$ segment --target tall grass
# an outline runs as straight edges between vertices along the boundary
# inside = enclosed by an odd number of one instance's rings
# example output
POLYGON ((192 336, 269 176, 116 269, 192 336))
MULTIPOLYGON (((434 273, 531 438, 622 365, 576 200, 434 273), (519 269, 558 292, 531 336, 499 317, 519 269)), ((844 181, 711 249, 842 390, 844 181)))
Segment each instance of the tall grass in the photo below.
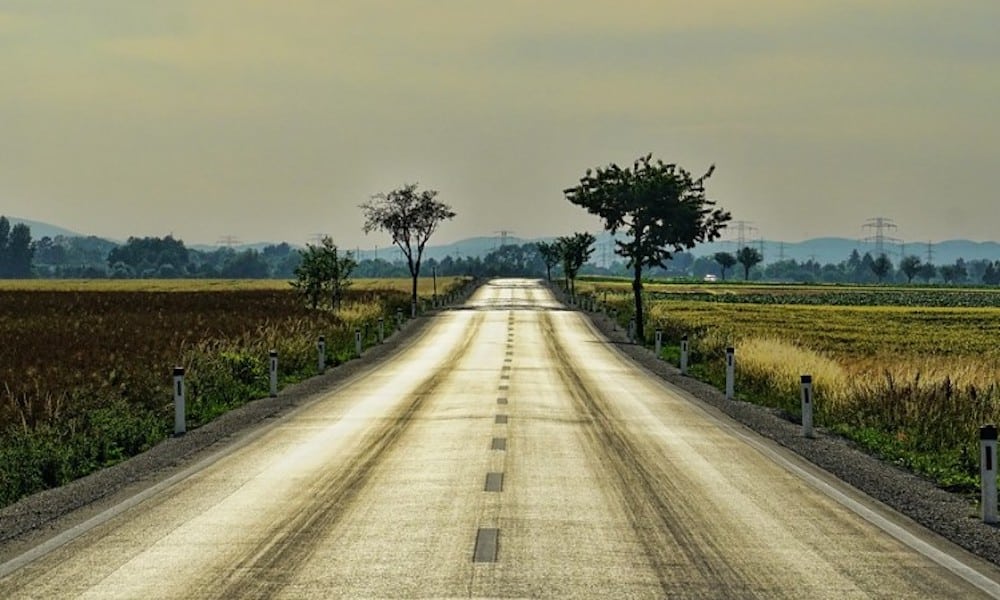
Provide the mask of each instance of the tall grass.
MULTIPOLYGON (((724 353, 727 345, 736 346, 737 396, 778 409, 794 420, 800 418, 800 375, 813 375, 816 424, 849 438, 886 459, 929 477, 945 488, 968 492, 978 488, 978 429, 982 424, 1000 422, 1000 356, 991 336, 983 334, 1000 325, 1000 310, 979 308, 911 309, 896 307, 813 307, 652 301, 648 303, 647 345, 651 343, 654 328, 661 327, 668 342, 676 344, 683 334, 691 337, 692 374, 721 387, 725 374, 724 353)), ((632 315, 631 296, 612 292, 607 303, 617 309, 623 325, 632 315)))
MULTIPOLYGON (((384 319, 387 335, 395 328, 397 308, 409 316, 409 295, 395 284, 382 288, 370 283, 362 289, 351 290, 341 311, 309 311, 290 289, 225 288, 221 291, 51 291, 0 290, 0 336, 8 342, 0 347, 0 507, 40 490, 60 485, 144 451, 167 437, 172 430, 171 370, 175 364, 186 367, 188 429, 199 427, 225 412, 269 393, 268 352, 278 350, 280 386, 317 374, 317 337, 326 337, 329 364, 336 365, 355 355, 354 331, 362 330, 366 347, 376 343, 378 318, 384 319)), ((463 280, 440 282, 441 294, 466 284, 463 280)))

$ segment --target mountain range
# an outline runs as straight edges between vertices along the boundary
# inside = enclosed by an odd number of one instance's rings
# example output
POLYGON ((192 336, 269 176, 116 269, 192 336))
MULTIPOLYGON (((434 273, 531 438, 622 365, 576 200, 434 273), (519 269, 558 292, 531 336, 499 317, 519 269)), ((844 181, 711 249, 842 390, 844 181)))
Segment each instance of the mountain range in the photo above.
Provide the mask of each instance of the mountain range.
MULTIPOLYGON (((862 254, 868 252, 876 257, 881 251, 875 244, 855 239, 835 237, 823 237, 796 242, 786 242, 775 240, 756 240, 746 243, 762 251, 765 264, 784 259, 792 259, 801 262, 813 260, 822 264, 844 262, 855 249, 862 254)), ((904 255, 916 255, 923 261, 929 261, 935 264, 950 264, 961 258, 967 261, 978 260, 1000 260, 1000 243, 992 241, 979 242, 957 239, 937 242, 908 242, 901 244, 886 244, 880 249, 896 264, 904 255)), ((505 238, 483 236, 463 239, 452 243, 428 246, 425 251, 425 257, 440 260, 446 257, 481 257, 499 248, 502 243, 518 245, 543 241, 553 241, 554 237, 528 239, 510 236, 505 238)), ((30 227, 33 239, 49 236, 83 237, 87 235, 57 225, 9 216, 10 224, 23 223, 30 227)), ((591 262, 604 266, 621 259, 614 254, 614 238, 606 232, 596 233, 597 241, 591 262)), ((718 252, 736 253, 739 244, 734 241, 718 241, 699 245, 690 252, 696 256, 710 256, 718 252)), ((403 258, 395 247, 376 250, 355 249, 360 260, 377 258, 393 261, 403 258)), ((272 242, 236 245, 235 250, 253 248, 258 250, 272 242)), ((219 246, 191 245, 195 249, 211 251, 219 246)))

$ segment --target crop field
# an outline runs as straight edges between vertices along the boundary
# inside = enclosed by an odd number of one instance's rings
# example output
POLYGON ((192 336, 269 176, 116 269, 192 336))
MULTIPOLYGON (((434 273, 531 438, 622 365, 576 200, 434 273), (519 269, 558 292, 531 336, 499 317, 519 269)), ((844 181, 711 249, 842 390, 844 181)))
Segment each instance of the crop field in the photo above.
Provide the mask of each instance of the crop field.
MULTIPOLYGON (((199 426, 227 410, 268 394, 267 356, 270 349, 278 350, 280 381, 284 384, 317 374, 317 338, 324 334, 328 348, 328 364, 335 365, 354 356, 354 329, 362 329, 366 347, 377 341, 377 320, 384 317, 387 335, 393 330, 397 307, 408 317, 410 280, 360 280, 350 288, 340 311, 309 310, 286 282, 162 281, 5 282, 0 287, 0 447, 0 506, 44 488, 61 484, 149 448, 172 432, 171 374, 175 364, 186 367, 189 428, 199 426)), ((437 287, 442 294, 461 285, 459 278, 440 278, 437 287)), ((432 282, 420 281, 421 296, 430 296, 432 282)))
MULTIPOLYGON (((773 407, 794 421, 799 418, 799 375, 808 373, 814 376, 818 423, 865 446, 872 452, 935 480, 944 488, 968 492, 978 487, 978 427, 1000 421, 1000 291, 995 289, 699 284, 648 285, 646 343, 651 345, 655 328, 661 328, 668 345, 663 358, 677 362, 679 337, 687 334, 692 342, 693 375, 721 386, 724 381, 724 348, 729 345, 736 347, 737 393, 739 398, 773 407)), ((618 310, 623 325, 632 315, 632 298, 628 282, 588 282, 580 288, 618 310)))

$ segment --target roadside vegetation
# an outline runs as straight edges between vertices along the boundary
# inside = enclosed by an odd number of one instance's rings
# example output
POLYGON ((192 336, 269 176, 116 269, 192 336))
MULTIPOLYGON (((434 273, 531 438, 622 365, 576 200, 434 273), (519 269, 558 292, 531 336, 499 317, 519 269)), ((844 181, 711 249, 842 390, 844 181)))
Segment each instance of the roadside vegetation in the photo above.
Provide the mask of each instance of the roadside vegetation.
MULTIPOLYGON (((978 427, 1000 419, 1000 291, 980 289, 922 289, 881 287, 649 284, 645 298, 650 327, 644 342, 651 346, 655 327, 664 330, 664 358, 677 363, 680 337, 687 334, 691 341, 691 375, 722 387, 725 378, 724 349, 730 344, 736 347, 736 388, 738 398, 772 407, 794 422, 800 418, 799 375, 813 375, 817 424, 850 439, 875 454, 934 480, 938 485, 952 491, 971 492, 978 490, 978 427)), ((622 326, 632 317, 629 282, 581 281, 578 289, 617 310, 622 326)))
MULTIPOLYGON (((270 349, 278 350, 280 381, 282 386, 318 374, 316 339, 326 336, 328 364, 335 365, 353 358, 355 328, 362 330, 366 347, 378 343, 377 319, 384 318, 387 335, 395 328, 397 308, 410 315, 411 280, 359 280, 343 291, 338 310, 312 309, 286 282, 148 281, 9 282, 0 287, 0 402, 0 506, 46 488, 57 486, 146 450, 172 434, 172 366, 185 365, 188 396, 188 429, 198 427, 228 410, 269 394, 267 357, 270 349)), ((467 281, 457 277, 437 280, 438 294, 448 293, 467 281)), ((426 304, 435 284, 428 278, 419 280, 418 292, 426 304)))

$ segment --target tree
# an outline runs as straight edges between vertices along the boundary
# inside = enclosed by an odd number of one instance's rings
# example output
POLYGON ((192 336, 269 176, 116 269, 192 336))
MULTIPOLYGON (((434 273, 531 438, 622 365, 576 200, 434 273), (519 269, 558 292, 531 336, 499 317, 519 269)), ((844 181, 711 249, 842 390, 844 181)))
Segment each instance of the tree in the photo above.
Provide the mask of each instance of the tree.
POLYGON ((417 286, 423 252, 428 240, 442 222, 453 218, 456 214, 449 205, 435 199, 438 193, 436 190, 417 191, 417 184, 406 184, 402 188, 374 195, 370 201, 360 205, 365 217, 364 231, 366 234, 376 230, 384 231, 390 234, 393 242, 404 254, 412 280, 411 307, 415 317, 417 301, 417 286))
POLYGON ((874 259, 871 265, 871 270, 877 279, 878 283, 881 283, 885 277, 891 270, 893 265, 889 258, 883 253, 876 259, 874 259))
POLYGON ((622 168, 615 164, 587 171, 577 186, 563 190, 567 200, 602 218, 606 228, 612 235, 623 229, 627 236, 627 241, 615 241, 615 252, 626 259, 626 267, 632 270, 637 337, 644 338, 644 318, 642 300, 642 272, 644 267, 664 267, 674 252, 692 248, 698 243, 716 240, 731 217, 728 212, 715 208, 715 202, 705 196, 704 183, 714 171, 714 165, 702 177, 694 178, 685 169, 658 160, 654 162, 651 154, 634 161, 631 168, 622 168))
POLYGON ((763 256, 757 249, 749 246, 745 246, 739 250, 736 256, 736 260, 742 265, 744 269, 745 281, 749 279, 749 273, 751 268, 763 261, 763 256))
POLYGON ((34 248, 32 242, 30 229, 25 223, 17 223, 11 230, 6 250, 7 268, 7 276, 14 278, 29 278, 32 274, 32 262, 34 254, 34 248))
POLYGON ((986 261, 984 272, 981 278, 984 284, 991 285, 996 285, 1000 284, 1000 261, 996 262, 986 261))
POLYGON ((538 250, 541 255, 546 267, 546 273, 547 281, 551 282, 551 270, 560 263, 561 259, 560 252, 557 243, 538 242, 537 244, 538 250))
POLYGON ((594 251, 593 245, 597 239, 587 231, 582 233, 576 233, 571 236, 558 238, 555 245, 559 251, 567 284, 571 297, 575 297, 575 279, 580 268, 587 262, 594 251))
POLYGON ((169 235, 163 238, 151 237, 139 238, 130 236, 124 245, 112 249, 107 256, 107 265, 112 268, 119 262, 128 266, 137 274, 155 274, 161 266, 167 264, 172 265, 177 273, 185 271, 190 261, 190 255, 182 240, 176 239, 169 235))
POLYGON ((335 310, 340 308, 344 291, 350 284, 350 277, 357 264, 349 251, 343 256, 339 255, 338 247, 329 236, 324 236, 319 245, 308 244, 306 249, 300 251, 301 260, 295 271, 296 280, 291 285, 302 294, 313 309, 317 309, 324 299, 329 299, 330 307, 335 310))
POLYGON ((917 256, 909 255, 900 260, 899 269, 907 278, 907 283, 910 284, 915 276, 919 273, 921 266, 921 261, 917 256))
POLYGON ((239 279, 264 279, 270 277, 270 269, 267 263, 262 256, 257 250, 251 248, 236 254, 228 259, 220 270, 220 276, 224 278, 239 279))
POLYGON ((967 274, 963 259, 958 259, 955 264, 949 265, 944 265, 939 268, 939 272, 943 280, 948 284, 961 282, 966 278, 967 274))
POLYGON ((731 253, 725 252, 719 252, 714 254, 713 259, 719 264, 721 272, 721 277, 723 281, 726 279, 726 271, 730 268, 737 264, 737 259, 731 253))
POLYGON ((924 278, 925 283, 929 283, 937 274, 937 267, 931 263, 925 263, 920 265, 918 274, 923 280, 924 278))

